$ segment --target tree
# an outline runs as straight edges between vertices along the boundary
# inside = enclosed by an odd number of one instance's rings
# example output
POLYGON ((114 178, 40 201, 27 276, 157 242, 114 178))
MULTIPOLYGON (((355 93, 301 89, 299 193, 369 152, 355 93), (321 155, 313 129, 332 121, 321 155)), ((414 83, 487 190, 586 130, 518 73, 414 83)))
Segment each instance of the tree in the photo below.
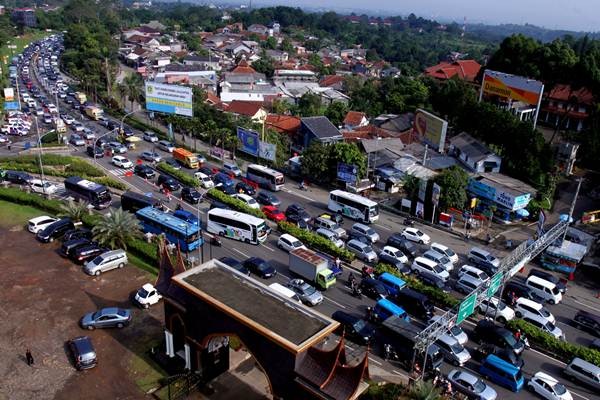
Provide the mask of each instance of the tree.
POLYGON ((93 227, 92 231, 94 235, 94 239, 98 241, 101 245, 114 249, 118 248, 127 249, 127 244, 131 241, 142 236, 139 222, 134 215, 120 208, 106 215, 93 227))
POLYGON ((468 183, 469 176, 463 169, 455 165, 447 169, 443 170, 440 174, 435 177, 434 182, 438 184, 441 188, 440 201, 440 209, 456 208, 461 209, 465 206, 467 199, 467 195, 466 190, 468 183))
POLYGON ((301 97, 298 103, 298 113, 303 117, 317 116, 323 114, 321 100, 318 94, 307 92, 301 97))
POLYGON ((339 163, 358 166, 358 178, 360 179, 366 176, 367 160, 366 156, 358 147, 355 143, 339 142, 329 146, 330 151, 329 160, 329 175, 331 182, 337 178, 337 168, 339 163))
POLYGON ((406 194, 407 198, 411 200, 415 198, 418 192, 420 185, 420 179, 416 176, 406 174, 403 179, 403 189, 406 194))
POLYGON ((333 102, 326 108, 325 112, 325 116, 336 126, 341 126, 345 117, 348 112, 348 108, 346 104, 341 102, 333 102))
POLYGON ((288 37, 285 37, 282 41, 281 46, 281 50, 286 52, 291 55, 292 54, 296 51, 295 50, 292 43, 288 37))
POLYGON ((440 400, 444 399, 439 390, 431 381, 425 381, 421 380, 416 382, 411 386, 407 390, 406 394, 400 396, 400 399, 413 400, 440 400))
POLYGON ((263 48, 269 49, 273 50, 277 48, 277 45, 278 43, 276 38, 272 36, 269 36, 263 44, 263 48))
POLYGON ((70 219, 75 222, 79 222, 82 221, 83 217, 89 214, 90 211, 88 207, 88 203, 83 201, 81 202, 74 202, 72 199, 67 202, 60 205, 61 211, 60 216, 71 218, 70 219))
POLYGON ((274 74, 274 61, 272 58, 268 57, 264 53, 259 60, 252 62, 252 66, 256 71, 260 73, 264 73, 270 79, 274 74))
POLYGON ((330 154, 329 146, 324 145, 314 140, 302 154, 302 164, 301 162, 302 173, 305 177, 309 177, 311 180, 319 182, 327 182, 330 176, 330 160, 329 162, 330 154))
POLYGON ((291 109, 291 105, 288 101, 279 99, 275 99, 272 104, 272 112, 275 114, 280 114, 280 115, 289 113, 291 109))
POLYGON ((276 144, 276 149, 275 160, 271 162, 275 167, 279 168, 283 167, 290 156, 290 147, 291 143, 288 135, 283 133, 280 133, 274 129, 268 128, 265 132, 265 140, 267 143, 276 144))
POLYGON ((125 91, 127 96, 131 103, 131 111, 135 110, 134 109, 134 103, 139 102, 142 96, 142 92, 143 80, 138 73, 132 73, 125 77, 123 81, 125 91))

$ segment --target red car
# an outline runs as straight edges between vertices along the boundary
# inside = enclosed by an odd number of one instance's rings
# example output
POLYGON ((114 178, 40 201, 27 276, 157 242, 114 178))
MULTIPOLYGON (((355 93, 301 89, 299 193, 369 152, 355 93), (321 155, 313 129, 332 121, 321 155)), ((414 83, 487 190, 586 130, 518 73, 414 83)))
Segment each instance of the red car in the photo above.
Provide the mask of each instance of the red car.
POLYGON ((265 214, 267 218, 276 222, 284 221, 285 219, 285 214, 278 209, 277 207, 273 206, 264 206, 263 205, 262 210, 265 214))

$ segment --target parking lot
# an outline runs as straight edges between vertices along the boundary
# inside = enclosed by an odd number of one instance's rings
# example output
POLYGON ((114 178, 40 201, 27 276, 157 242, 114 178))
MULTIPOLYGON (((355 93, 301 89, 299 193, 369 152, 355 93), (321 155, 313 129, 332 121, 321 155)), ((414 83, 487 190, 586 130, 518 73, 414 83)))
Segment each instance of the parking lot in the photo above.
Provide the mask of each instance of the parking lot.
POLYGON ((41 244, 28 232, 17 227, 9 230, 0 229, 0 241, 4 244, 0 255, 0 262, 3 267, 3 289, 0 293, 0 318, 3 322, 0 326, 0 374, 3 378, 0 384, 0 398, 13 399, 76 399, 80 398, 125 399, 141 398, 142 393, 137 384, 146 378, 138 368, 139 360, 137 355, 145 351, 161 337, 162 306, 144 310, 134 307, 129 299, 142 284, 154 281, 151 276, 131 266, 104 274, 97 278, 88 277, 79 267, 55 253, 59 244, 41 244), (133 309, 133 322, 122 330, 112 329, 84 331, 77 324, 83 314, 107 306, 116 306, 133 309), (97 353, 99 367, 82 372, 76 371, 66 344, 67 340, 82 335, 91 337, 97 353), (30 347, 35 363, 32 368, 25 362, 25 350, 30 347))

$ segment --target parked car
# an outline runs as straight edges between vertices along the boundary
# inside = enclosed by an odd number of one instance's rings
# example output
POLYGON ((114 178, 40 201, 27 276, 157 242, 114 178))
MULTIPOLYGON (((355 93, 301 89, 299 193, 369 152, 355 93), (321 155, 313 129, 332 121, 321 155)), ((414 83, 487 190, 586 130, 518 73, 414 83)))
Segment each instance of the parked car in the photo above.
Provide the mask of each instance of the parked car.
POLYGON ((155 174, 155 172, 150 166, 142 164, 136 164, 134 168, 134 173, 139 176, 145 179, 150 179, 154 178, 155 174))
POLYGON ((132 318, 130 310, 116 307, 106 307, 108 308, 103 308, 95 312, 91 312, 84 315, 80 322, 80 326, 85 329, 92 330, 98 328, 111 328, 113 327, 122 328, 126 326, 130 323, 132 318))
POLYGON ((271 220, 277 222, 284 221, 285 219, 285 214, 282 212, 277 208, 273 206, 264 206, 263 205, 262 210, 266 217, 271 220))
POLYGON ((532 268, 527 277, 536 276, 543 279, 556 285, 559 290, 562 294, 566 293, 567 289, 566 280, 561 279, 549 272, 538 269, 532 268))
POLYGON ((243 263, 231 257, 222 257, 218 260, 220 261, 227 265, 244 274, 249 275, 250 271, 245 267, 244 267, 243 263))
POLYGON ((470 275, 463 275, 456 281, 455 286, 455 290, 466 295, 471 293, 478 288, 485 284, 485 281, 470 275))
POLYGON ((486 400, 494 400, 498 397, 496 391, 482 380, 476 376, 466 371, 458 370, 452 370, 447 375, 452 387, 456 390, 466 395, 469 399, 486 400))
POLYGON ((159 163, 162 159, 162 157, 157 153, 153 151, 144 151, 140 154, 140 158, 147 161, 159 163))
POLYGON ((541 397, 548 400, 572 400, 573 398, 571 394, 564 385, 560 383, 557 379, 541 371, 534 374, 527 384, 527 388, 541 397))
POLYGON ((68 341, 68 347, 73 357, 75 366, 77 370, 82 370, 94 368, 97 364, 97 356, 91 340, 88 336, 80 336, 68 341))
POLYGON ((74 228, 74 224, 70 218, 63 218, 49 225, 42 230, 37 232, 36 237, 39 241, 46 243, 48 242, 52 242, 56 239, 59 239, 66 232, 74 228))
POLYGON ((418 229, 417 228, 413 228, 407 227, 409 228, 405 228, 401 235, 404 238, 411 241, 422 244, 428 244, 431 240, 429 236, 418 229))
POLYGON ((275 269, 271 266, 269 262, 257 257, 252 257, 244 261, 243 265, 251 272, 261 277, 262 278, 266 279, 274 277, 277 273, 275 269))
POLYGON ((232 195, 232 197, 241 201, 247 205, 249 207, 255 209, 260 209, 260 205, 257 203, 255 199, 248 195, 243 193, 236 193, 232 195))
POLYGON ((376 262, 378 258, 375 252, 372 247, 356 239, 352 239, 346 243, 346 249, 355 254, 357 258, 366 262, 372 263, 376 262))
POLYGON ((55 194, 58 190, 58 186, 55 184, 46 180, 42 181, 41 179, 32 179, 29 183, 31 190, 36 193, 45 194, 55 194))
POLYGON ((171 153, 175 150, 175 146, 170 142, 166 140, 159 140, 157 143, 157 147, 162 150, 167 152, 171 153))
POLYGON ((403 237, 402 237, 401 233, 393 233, 388 239, 386 243, 387 245, 392 246, 400 250, 409 257, 414 258, 417 253, 417 249, 415 245, 407 240, 403 237))
POLYGON ((153 143, 159 141, 159 139, 156 133, 149 131, 145 131, 142 136, 143 140, 153 143))
POLYGON ((134 300, 138 305, 144 308, 148 308, 152 305, 158 303, 162 299, 162 295, 158 291, 152 284, 146 283, 137 291, 135 295, 134 300))
POLYGON ((453 264, 456 264, 459 260, 458 256, 453 250, 446 246, 435 242, 430 245, 430 250, 434 251, 447 257, 448 257, 453 264))
POLYGON ((87 228, 77 228, 68 231, 64 234, 62 239, 64 243, 65 242, 70 240, 82 238, 89 239, 91 240, 93 235, 91 230, 87 228))
POLYGON ((84 139, 83 138, 83 137, 77 134, 71 134, 69 138, 69 143, 75 146, 83 146, 86 144, 84 139))
POLYGON ((279 238, 277 242, 277 247, 287 252, 300 248, 306 248, 302 242, 293 236, 289 234, 282 234, 279 238))
POLYGON ((88 275, 93 275, 98 276, 102 273, 109 270, 119 268, 123 268, 128 262, 127 253, 123 250, 120 249, 108 251, 99 255, 90 261, 86 262, 83 269, 88 275))
POLYGON ((169 176, 161 174, 160 174, 157 180, 157 184, 158 186, 166 188, 172 192, 174 192, 180 189, 181 188, 181 184, 173 178, 169 176))
POLYGON ((121 156, 114 156, 111 161, 113 165, 125 169, 133 168, 133 164, 128 158, 121 156))
POLYGON ((48 226, 59 220, 53 217, 47 216, 40 216, 30 219, 28 222, 28 231, 35 234, 44 229, 48 226))
POLYGON ((109 250, 102 247, 96 242, 92 242, 88 244, 77 248, 70 256, 71 260, 78 264, 83 264, 87 261, 94 258, 98 255, 104 252, 109 250))
POLYGON ((375 334, 374 330, 365 320, 350 314, 343 311, 335 311, 332 315, 332 319, 333 319, 339 322, 341 327, 349 339, 360 344, 368 345, 373 339, 375 334))
POLYGON ((254 196, 256 194, 256 190, 252 186, 245 182, 238 182, 235 187, 236 192, 241 193, 243 193, 250 196, 254 196))
POLYGON ((319 304, 323 301, 323 295, 312 286, 303 280, 301 279, 292 279, 287 284, 288 288, 295 292, 302 302, 306 304, 311 306, 315 306, 319 304))

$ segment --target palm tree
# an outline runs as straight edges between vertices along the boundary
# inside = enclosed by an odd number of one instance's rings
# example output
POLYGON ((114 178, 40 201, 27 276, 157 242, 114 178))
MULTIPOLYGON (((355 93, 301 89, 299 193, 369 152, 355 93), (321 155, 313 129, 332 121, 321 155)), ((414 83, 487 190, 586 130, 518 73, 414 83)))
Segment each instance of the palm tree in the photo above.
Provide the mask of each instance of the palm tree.
POLYGON ((123 79, 124 88, 131 103, 131 111, 133 111, 135 102, 139 101, 142 95, 142 86, 143 82, 140 75, 136 73, 129 75, 123 79))
POLYGON ((438 388, 435 387, 431 381, 421 381, 414 382, 414 383, 408 390, 405 395, 401 396, 401 399, 412 400, 441 400, 444 398, 441 394, 438 388))
POLYGON ((85 215, 89 214, 89 204, 83 201, 81 202, 74 202, 73 200, 69 200, 68 203, 60 205, 61 211, 60 216, 68 217, 75 222, 80 222, 85 215))
POLYGON ((127 249, 127 243, 134 239, 142 237, 139 222, 134 215, 120 208, 104 216, 97 225, 94 226, 92 230, 95 239, 102 245, 109 247, 113 249, 118 248, 127 249))

